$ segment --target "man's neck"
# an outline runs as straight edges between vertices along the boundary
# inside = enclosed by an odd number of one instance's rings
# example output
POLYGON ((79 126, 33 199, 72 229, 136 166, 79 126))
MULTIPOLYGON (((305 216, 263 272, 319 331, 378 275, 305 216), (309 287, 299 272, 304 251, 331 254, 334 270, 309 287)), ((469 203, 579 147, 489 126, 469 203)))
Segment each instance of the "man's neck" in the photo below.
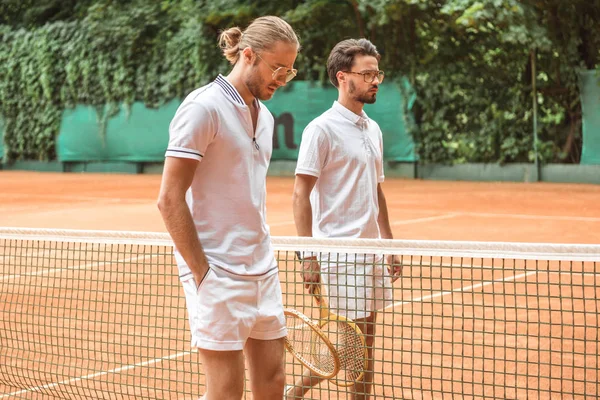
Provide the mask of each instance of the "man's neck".
POLYGON ((363 111, 364 103, 357 101, 353 99, 348 96, 344 96, 340 91, 337 101, 343 106, 357 115, 361 116, 363 111))
POLYGON ((255 98, 249 90, 247 86, 244 81, 240 72, 236 66, 229 75, 226 76, 226 78, 238 92, 242 98, 245 103, 250 107, 254 104, 255 98))

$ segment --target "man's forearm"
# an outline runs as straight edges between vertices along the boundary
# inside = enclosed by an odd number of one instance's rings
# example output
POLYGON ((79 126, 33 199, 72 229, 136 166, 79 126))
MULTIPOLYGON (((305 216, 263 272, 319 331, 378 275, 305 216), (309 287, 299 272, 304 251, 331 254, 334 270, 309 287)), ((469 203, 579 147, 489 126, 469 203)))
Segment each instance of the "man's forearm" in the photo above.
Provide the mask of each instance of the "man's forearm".
POLYGON ((194 275, 199 276, 203 275, 208 267, 206 256, 199 240, 191 214, 185 202, 178 202, 171 204, 165 208, 160 210, 166 227, 173 240, 177 249, 180 253, 194 275))
POLYGON ((378 226, 379 224, 381 238, 386 239, 393 239, 393 236, 390 224, 389 219, 386 200, 381 190, 379 190, 378 193, 379 213, 378 218, 378 226))
POLYGON ((293 205, 294 218, 298 236, 312 237, 312 209, 309 198, 304 196, 300 197, 295 197, 293 205))

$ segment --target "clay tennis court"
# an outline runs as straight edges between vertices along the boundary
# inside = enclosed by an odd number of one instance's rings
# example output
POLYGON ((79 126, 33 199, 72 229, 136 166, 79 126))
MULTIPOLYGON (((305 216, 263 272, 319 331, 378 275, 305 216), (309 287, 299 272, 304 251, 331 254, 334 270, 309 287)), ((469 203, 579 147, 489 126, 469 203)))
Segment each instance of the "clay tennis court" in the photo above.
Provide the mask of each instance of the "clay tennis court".
MULTIPOLYGON (((388 179, 383 185, 387 200, 391 223, 396 239, 455 240, 568 243, 600 243, 600 186, 579 184, 450 182, 388 179)), ((0 226, 5 226, 148 231, 166 231, 155 205, 160 181, 160 175, 59 174, 49 173, 0 171, 0 226)), ((279 178, 269 177, 267 199, 268 219, 272 235, 295 235, 291 204, 292 178, 279 178)))
MULTIPOLYGON (((549 386, 552 398, 594 398, 599 395, 598 316, 600 292, 598 263, 458 258, 406 258, 404 276, 395 284, 394 305, 381 314, 377 355, 375 398, 544 398, 539 392, 549 386), (552 332, 555 325, 575 326, 574 332, 552 332), (550 358, 561 354, 569 360, 554 361, 550 358), (523 371, 523 357, 532 366, 523 371), (564 334, 571 338, 565 341, 556 341, 564 334)), ((402 239, 565 243, 600 244, 600 185, 444 182, 389 179, 383 184, 395 238, 402 239)), ((150 327, 145 334, 150 343, 118 343, 119 329, 126 329, 127 306, 102 310, 93 317, 117 315, 117 328, 107 337, 76 337, 72 343, 90 351, 73 355, 74 363, 86 358, 102 345, 110 354, 131 353, 129 346, 154 349, 143 357, 153 362, 141 365, 137 359, 105 360, 105 372, 89 378, 80 364, 64 369, 62 381, 75 386, 83 381, 98 380, 97 387, 119 392, 119 386, 144 388, 150 379, 173 391, 192 392, 203 382, 197 376, 197 363, 183 373, 173 373, 168 365, 178 358, 193 360, 197 356, 188 348, 177 347, 187 339, 184 300, 174 271, 170 271, 168 248, 140 260, 135 248, 111 248, 109 258, 82 260, 91 263, 102 263, 103 268, 87 272, 83 278, 75 278, 74 297, 90 289, 98 296, 97 305, 108 304, 113 292, 118 294, 118 304, 139 304, 144 310, 132 324, 150 327), (149 305, 138 295, 150 283, 162 289, 149 305), (151 327, 168 324, 169 318, 176 320, 166 339, 151 327), (154 279, 138 272, 140 266, 154 269, 154 279)), ((161 177, 157 175, 62 174, 0 171, 0 227, 60 228, 165 232, 155 204, 161 177)), ((273 236, 295 235, 291 206, 292 178, 268 178, 268 222, 273 236)), ((281 277, 287 305, 300 307, 311 300, 302 293, 291 254, 280 253, 281 277)), ((19 287, 17 297, 22 300, 39 294, 37 290, 47 284, 46 298, 59 299, 61 273, 32 277, 26 289, 19 287), (47 281, 57 279, 55 287, 47 281)), ((35 388, 53 381, 39 371, 39 376, 21 380, 18 388, 0 384, 0 398, 48 398, 33 391, 23 392, 23 388, 35 388)), ((170 398, 167 392, 140 389, 136 392, 124 391, 119 398, 170 398)), ((306 398, 323 399, 346 398, 325 383, 306 398)), ((62 250, 76 258, 83 253, 96 254, 95 250, 75 248, 62 250)), ((61 269, 69 265, 43 263, 54 258, 48 254, 37 267, 61 269)), ((14 368, 44 368, 26 360, 14 368)), ((299 365, 289 362, 288 373, 299 374, 299 365)), ((4 300, 0 313, 16 303, 4 300)), ((102 332, 91 321, 88 330, 102 332)), ((77 307, 77 301, 65 306, 66 311, 77 307)), ((55 315, 42 322, 50 325, 55 315)))

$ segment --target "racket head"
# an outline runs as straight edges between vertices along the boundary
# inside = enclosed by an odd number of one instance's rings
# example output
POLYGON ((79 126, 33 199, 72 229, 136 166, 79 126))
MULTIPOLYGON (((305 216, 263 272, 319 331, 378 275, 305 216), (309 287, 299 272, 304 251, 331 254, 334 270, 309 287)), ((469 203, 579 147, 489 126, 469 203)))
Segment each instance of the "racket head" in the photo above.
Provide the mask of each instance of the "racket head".
POLYGON ((340 369, 337 375, 330 380, 334 384, 341 387, 348 387, 363 379, 367 364, 368 353, 364 334, 356 323, 349 319, 331 312, 325 299, 322 294, 321 285, 317 283, 314 287, 312 292, 316 302, 320 309, 321 320, 319 322, 319 326, 333 344, 340 360, 340 369))
POLYGON ((297 310, 285 308, 284 312, 286 319, 286 323, 288 334, 285 339, 285 347, 295 358, 307 368, 317 375, 326 379, 330 379, 336 375, 340 369, 340 359, 334 346, 327 336, 318 325, 309 318, 297 310))
POLYGON ((337 386, 344 387, 351 386, 360 381, 364 378, 364 372, 367 367, 367 359, 368 355, 365 337, 358 325, 352 321, 342 316, 330 314, 330 317, 326 320, 320 326, 322 330, 327 336, 334 346, 338 355, 340 362, 340 367, 339 371, 330 381, 337 386))

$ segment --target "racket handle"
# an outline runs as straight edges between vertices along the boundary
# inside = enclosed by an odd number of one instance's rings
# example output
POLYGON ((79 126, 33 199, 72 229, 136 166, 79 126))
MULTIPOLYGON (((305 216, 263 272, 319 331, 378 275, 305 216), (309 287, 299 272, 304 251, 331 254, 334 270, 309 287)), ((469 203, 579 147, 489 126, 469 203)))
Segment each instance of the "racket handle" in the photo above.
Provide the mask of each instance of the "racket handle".
POLYGON ((321 288, 320 282, 316 284, 314 284, 313 291, 312 293, 315 298, 315 301, 320 305, 322 301, 321 288))

